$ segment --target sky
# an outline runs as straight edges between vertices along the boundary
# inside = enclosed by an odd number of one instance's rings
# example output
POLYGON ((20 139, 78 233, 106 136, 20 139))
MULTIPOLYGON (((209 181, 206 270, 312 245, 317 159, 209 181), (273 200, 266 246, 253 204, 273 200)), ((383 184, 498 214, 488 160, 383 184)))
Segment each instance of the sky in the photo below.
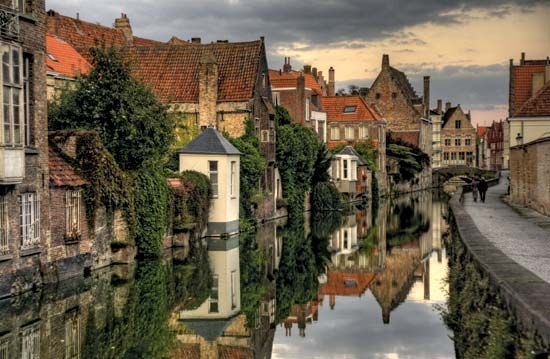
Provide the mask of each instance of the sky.
POLYGON ((522 51, 528 59, 550 57, 550 0, 323 0, 170 0, 46 0, 46 6, 70 17, 79 13, 81 19, 110 26, 122 11, 128 15, 135 35, 165 41, 174 36, 184 39, 201 36, 203 43, 222 39, 232 41, 250 41, 265 35, 269 66, 273 69, 282 68, 284 56, 290 56, 293 68, 298 69, 305 64, 310 64, 327 74, 330 66, 335 68, 337 88, 344 88, 351 84, 370 87, 380 69, 382 54, 389 53, 391 65, 406 73, 417 93, 422 94, 422 76, 431 75, 431 99, 433 107, 439 98, 472 110, 473 122, 484 124, 507 117, 509 59, 513 58, 517 64, 522 51))

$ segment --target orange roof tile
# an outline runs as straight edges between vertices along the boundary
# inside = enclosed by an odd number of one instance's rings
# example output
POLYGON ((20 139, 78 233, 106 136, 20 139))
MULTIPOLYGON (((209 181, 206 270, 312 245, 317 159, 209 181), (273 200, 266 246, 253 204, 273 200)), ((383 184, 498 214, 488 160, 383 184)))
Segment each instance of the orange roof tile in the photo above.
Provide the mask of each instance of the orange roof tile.
POLYGON ((149 47, 134 47, 129 50, 127 55, 131 62, 134 75, 152 89, 159 96, 160 100, 166 102, 180 103, 199 102, 199 78, 200 60, 204 51, 212 51, 218 65, 219 76, 218 89, 218 101, 244 101, 252 98, 259 69, 263 46, 261 40, 248 42, 200 44, 189 43, 185 46, 177 45, 160 45, 149 47))
POLYGON ((297 81, 300 76, 303 75, 305 79, 305 87, 310 89, 318 95, 322 95, 322 91, 320 86, 313 75, 309 73, 305 74, 301 72, 297 71, 293 71, 285 72, 277 70, 273 70, 269 69, 269 74, 271 86, 273 88, 295 88, 297 85, 297 81))
POLYGON ((355 96, 340 96, 322 97, 321 100, 323 110, 327 112, 327 122, 344 121, 355 121, 378 120, 382 120, 382 117, 375 109, 368 105, 362 97, 354 95, 355 96), (344 108, 349 106, 355 106, 355 111, 347 113, 344 112, 344 108))
POLYGON ((375 277, 375 274, 370 272, 348 272, 332 271, 327 273, 327 282, 321 286, 321 294, 326 295, 355 296, 361 296, 366 290, 375 277))
POLYGON ((547 82, 536 94, 524 103, 521 107, 515 114, 516 117, 531 117, 546 116, 550 116, 550 82, 547 82))
POLYGON ((49 155, 48 162, 50 183, 56 186, 67 186, 74 187, 81 186, 87 183, 82 177, 75 172, 73 167, 62 158, 55 150, 50 147, 49 150, 49 155))
POLYGON ((70 45, 64 41, 54 36, 47 34, 46 37, 46 50, 48 55, 46 58, 48 69, 69 77, 75 77, 81 74, 87 74, 91 68, 90 63, 85 59, 70 45))
POLYGON ((510 96, 510 111, 513 116, 532 96, 532 82, 533 74, 540 73, 544 73, 545 69, 545 61, 542 60, 538 61, 526 61, 521 65, 512 66, 511 76, 512 86, 510 96))
POLYGON ((488 128, 487 126, 478 126, 477 129, 477 135, 478 137, 482 137, 485 136, 486 132, 487 132, 488 128))

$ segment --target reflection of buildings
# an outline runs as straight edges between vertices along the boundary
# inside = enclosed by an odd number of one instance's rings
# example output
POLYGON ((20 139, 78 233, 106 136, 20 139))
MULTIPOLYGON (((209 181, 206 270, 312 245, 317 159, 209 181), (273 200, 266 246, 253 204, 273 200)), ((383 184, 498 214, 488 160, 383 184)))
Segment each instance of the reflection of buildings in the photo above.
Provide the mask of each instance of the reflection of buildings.
POLYGON ((314 322, 318 321, 318 315, 319 305, 322 305, 322 297, 304 304, 293 304, 289 316, 281 324, 285 329, 285 336, 292 336, 292 328, 296 323, 301 337, 306 337, 306 326, 314 322))
POLYGON ((375 273, 363 271, 352 272, 330 271, 327 275, 327 282, 323 284, 320 291, 322 296, 329 295, 329 304, 331 309, 334 309, 336 302, 336 296, 354 296, 361 297, 365 292, 375 277, 375 273))
POLYGON ((358 249, 357 226, 356 219, 355 215, 351 215, 346 217, 343 225, 337 230, 332 234, 330 242, 330 250, 332 253, 332 258, 334 262, 335 257, 344 256, 344 257, 352 253, 358 249))

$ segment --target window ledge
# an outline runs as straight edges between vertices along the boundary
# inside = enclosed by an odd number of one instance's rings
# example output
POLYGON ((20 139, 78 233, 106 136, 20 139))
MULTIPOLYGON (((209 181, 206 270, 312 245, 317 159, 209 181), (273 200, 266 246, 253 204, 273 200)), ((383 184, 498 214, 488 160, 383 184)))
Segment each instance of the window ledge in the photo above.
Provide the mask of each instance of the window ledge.
POLYGON ((12 259, 13 257, 14 256, 10 253, 8 254, 0 255, 0 262, 8 261, 12 259))
POLYGON ((39 149, 35 147, 25 147, 25 154, 39 154, 39 149))
POLYGON ((21 249, 20 256, 21 257, 29 256, 39 254, 41 253, 41 251, 40 247, 35 247, 37 248, 33 248, 22 250, 21 249))
POLYGON ((28 22, 32 24, 36 24, 36 18, 31 14, 20 14, 19 17, 22 20, 28 22))

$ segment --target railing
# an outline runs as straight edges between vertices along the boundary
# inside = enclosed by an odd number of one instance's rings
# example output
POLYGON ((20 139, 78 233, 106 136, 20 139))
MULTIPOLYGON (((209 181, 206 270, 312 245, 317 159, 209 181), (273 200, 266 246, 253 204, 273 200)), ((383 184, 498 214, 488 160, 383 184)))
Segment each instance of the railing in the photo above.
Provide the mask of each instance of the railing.
POLYGON ((3 38, 7 38, 15 40, 18 40, 20 32, 19 13, 18 15, 17 11, 8 7, 0 5, 0 36, 3 38))

